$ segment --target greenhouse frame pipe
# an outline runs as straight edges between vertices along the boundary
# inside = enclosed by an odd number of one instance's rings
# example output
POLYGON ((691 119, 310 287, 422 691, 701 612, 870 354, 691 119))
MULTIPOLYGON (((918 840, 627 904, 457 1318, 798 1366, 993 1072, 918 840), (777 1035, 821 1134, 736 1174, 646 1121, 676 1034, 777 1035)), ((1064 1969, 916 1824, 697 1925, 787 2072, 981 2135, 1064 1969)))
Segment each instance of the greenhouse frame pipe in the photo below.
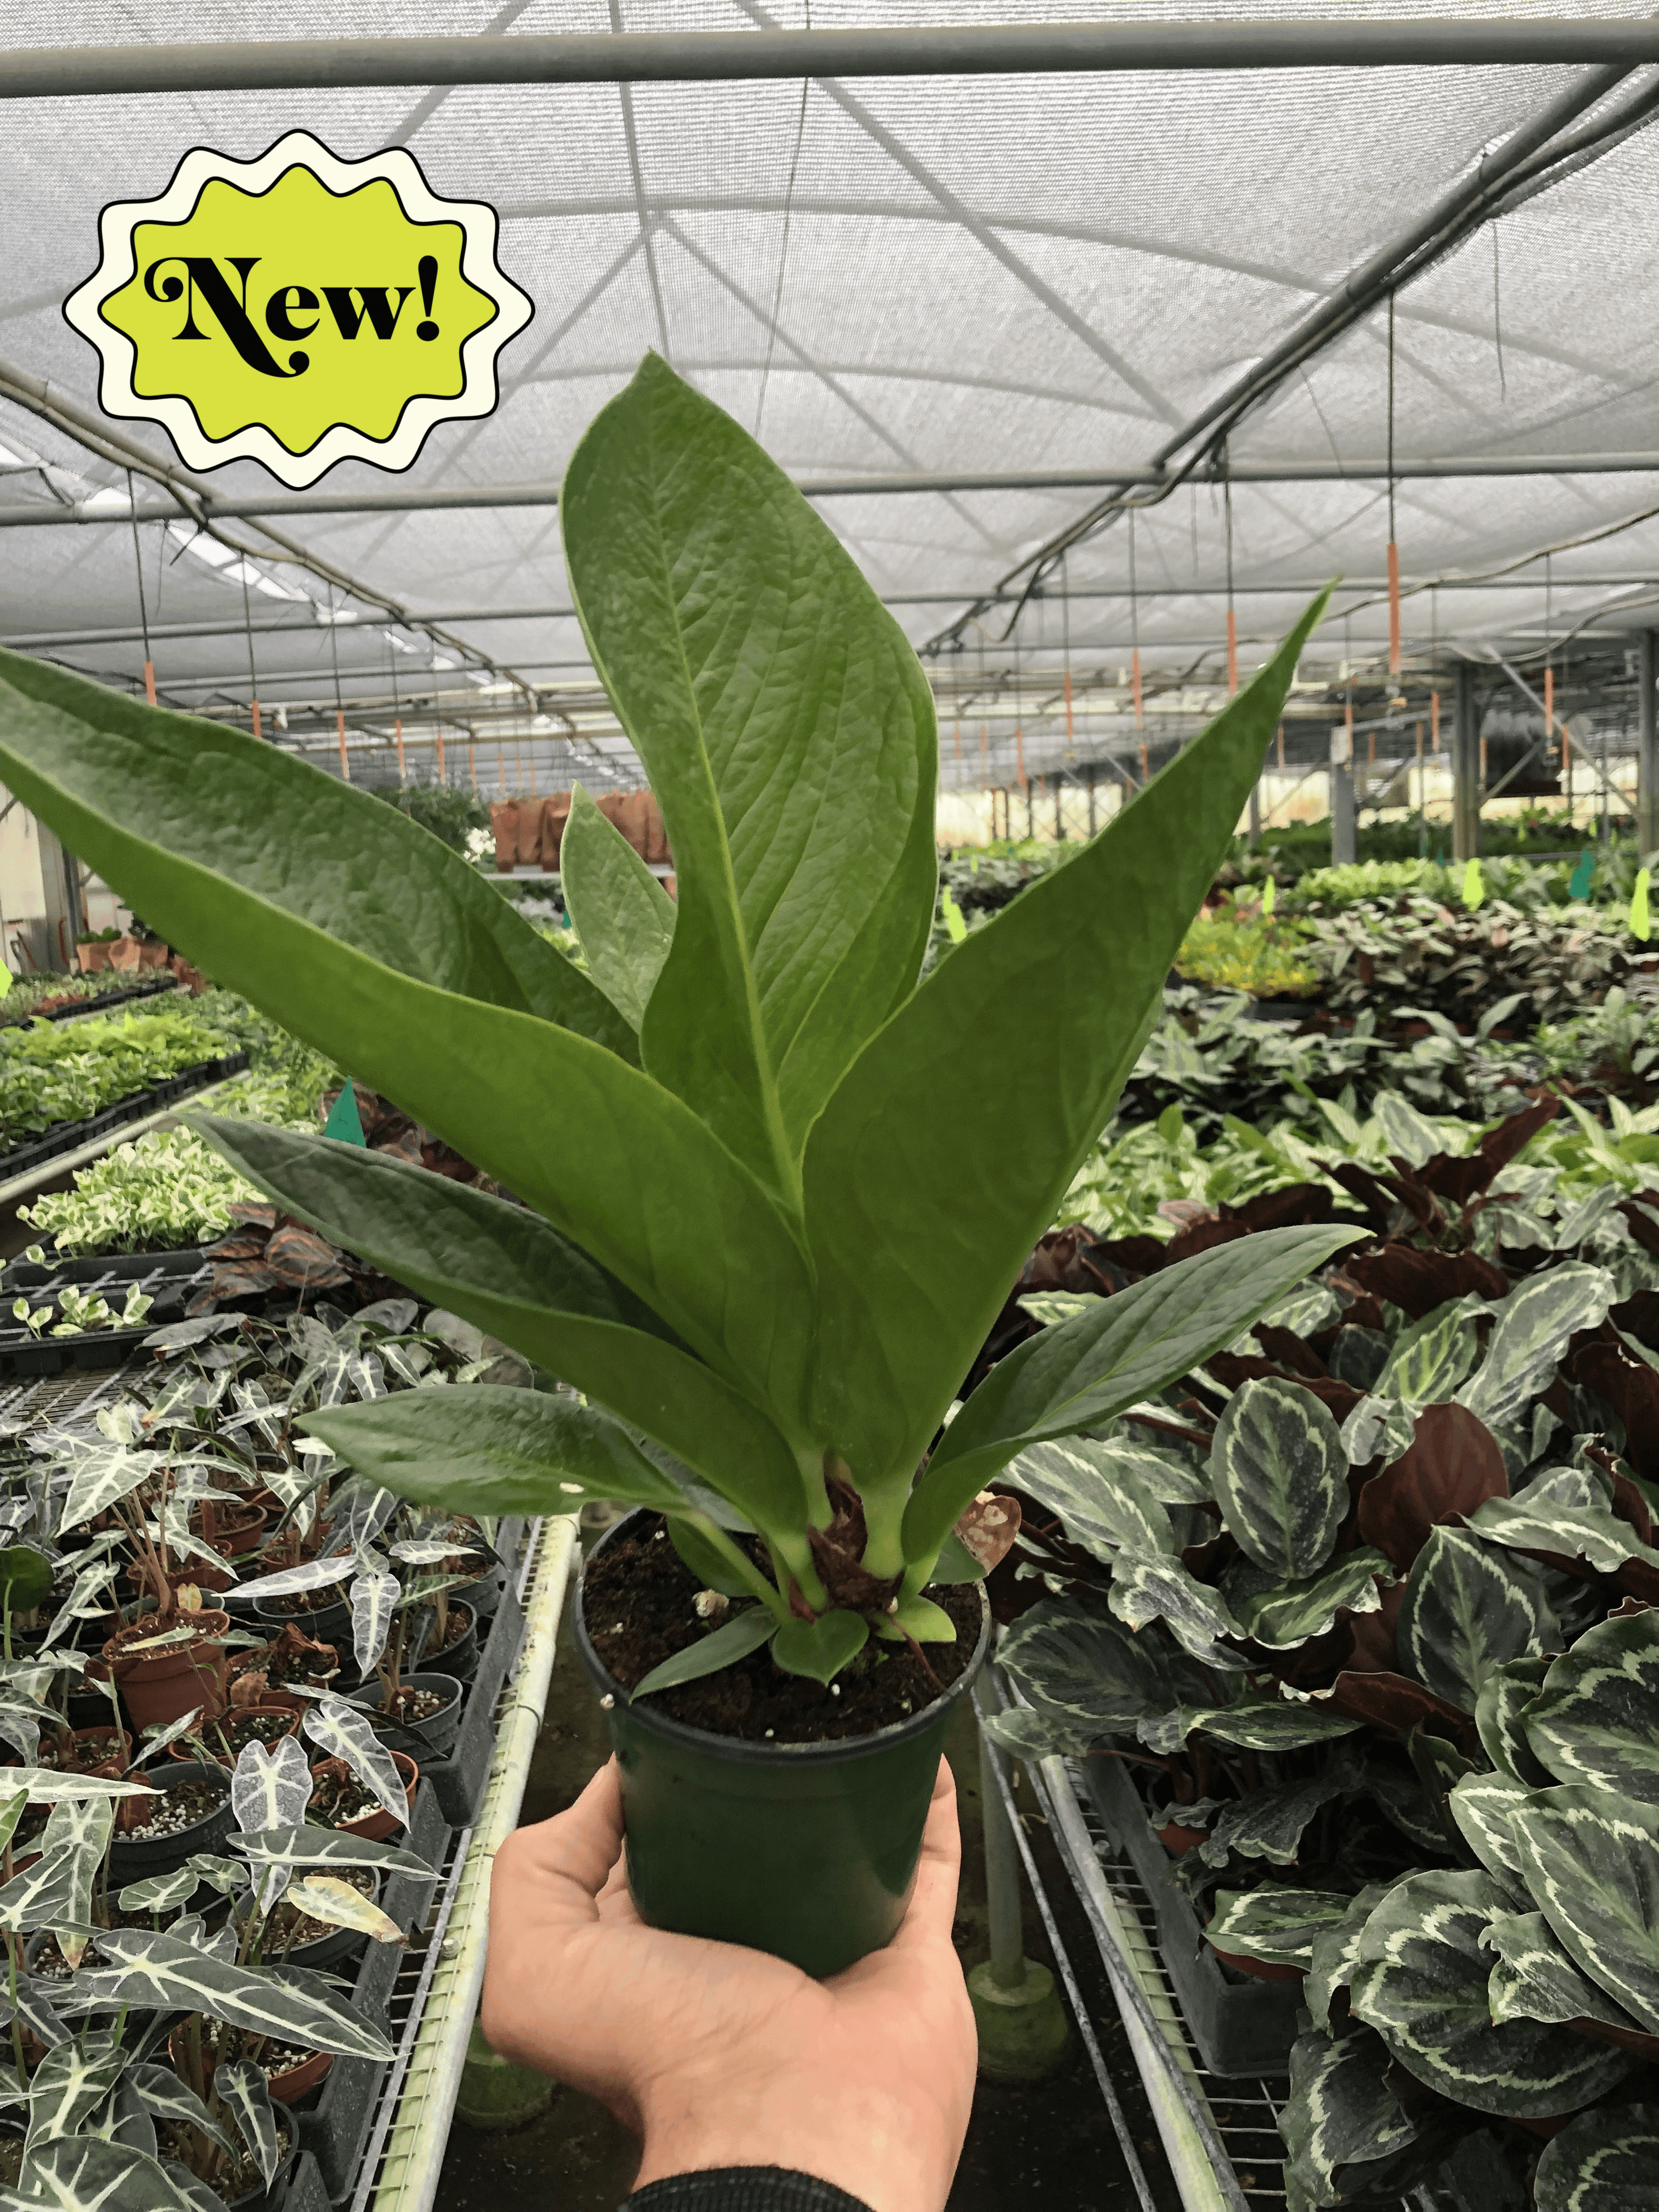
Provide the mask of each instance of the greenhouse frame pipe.
MULTIPOLYGON (((276 493, 226 498, 189 486, 191 504, 209 521, 267 517, 557 507, 560 486, 551 482, 521 484, 362 489, 325 493, 276 493)), ((1169 470, 1151 465, 1139 469, 905 473, 795 479, 798 489, 809 499, 1104 489, 1146 489, 1171 483, 1169 470)), ((1392 471, 1394 481, 1572 475, 1652 473, 1659 471, 1659 451, 1626 454, 1475 456, 1397 462, 1392 471)), ((1387 481, 1390 474, 1386 460, 1244 463, 1194 470, 1183 479, 1186 483, 1242 485, 1387 481)), ((0 506, 0 528, 139 524, 183 520, 178 505, 159 501, 130 506, 94 499, 61 504, 20 501, 0 506)))
POLYGON ((1439 21, 1268 21, 1206 25, 1122 23, 782 31, 455 36, 18 48, 8 55, 0 94, 13 99, 164 93, 440 85, 726 82, 786 79, 1344 68, 1603 64, 1628 68, 1659 59, 1659 23, 1651 19, 1557 21, 1446 18, 1439 21))

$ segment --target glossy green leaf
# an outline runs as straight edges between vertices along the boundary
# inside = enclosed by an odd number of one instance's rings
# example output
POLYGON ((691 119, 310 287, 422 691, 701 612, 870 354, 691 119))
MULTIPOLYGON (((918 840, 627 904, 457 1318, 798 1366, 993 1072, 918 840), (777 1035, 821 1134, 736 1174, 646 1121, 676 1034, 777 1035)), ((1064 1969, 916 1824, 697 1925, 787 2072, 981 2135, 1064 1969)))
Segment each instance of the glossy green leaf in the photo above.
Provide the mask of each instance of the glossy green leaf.
MULTIPOLYGON (((923 1563, 970 1498, 1020 1450, 1033 1443, 1097 1426, 1178 1379, 1224 1346, 1288 1288, 1353 1238, 1352 1230, 1324 1226, 1267 1231, 1215 1248, 1145 1279, 1064 1323, 1043 1329, 997 1364, 949 1426, 918 1483, 904 1517, 904 1550, 908 1559, 923 1563)), ((1017 913, 1030 892, 1005 911, 1017 913)), ((976 933, 975 945, 992 933, 976 933)))
POLYGON ((1481 1687, 1475 1707, 1476 1727, 1484 1749, 1499 1772, 1531 1788, 1547 1783, 1549 1774, 1532 1748, 1526 1732, 1527 1717, 1547 1676, 1551 1662, 1545 1657, 1511 1661, 1490 1671, 1481 1687))
POLYGON ((1217 1892, 1214 1914, 1205 1930, 1206 1940, 1214 1949, 1238 1954, 1265 1963, 1306 1967, 1310 1963, 1314 1942, 1323 1932, 1341 1924, 1352 1899, 1346 1894, 1264 1883, 1247 1893, 1217 1892))
POLYGON ((652 1669, 629 1693, 630 1701, 711 1674, 749 1656, 773 1636, 779 1624, 765 1607, 755 1605, 731 1618, 719 1627, 652 1669))
MULTIPOLYGON (((682 1515, 698 1510, 688 1492, 642 1453, 623 1426, 608 1414, 562 1395, 480 1383, 461 1390, 402 1391, 365 1404, 306 1415, 301 1423, 359 1469, 405 1498, 474 1513, 568 1512, 590 1501, 650 1506, 682 1515)), ((806 1501, 796 1469, 757 1460, 725 1462, 708 1476, 742 1510, 775 1531, 804 1528, 806 1501)))
MULTIPOLYGON (((806 1222, 819 1276, 821 1314, 814 1395, 817 1429, 851 1468, 860 1489, 909 1480, 1036 1238, 1047 1228, 1085 1149, 1094 1141, 1155 1018, 1169 964, 1237 825, 1307 636, 1324 608, 1322 596, 1242 694, 1074 858, 1035 883, 945 958, 862 1052, 811 1129, 804 1161, 806 1222)), ((912 1561, 931 1553, 961 1506, 939 1515, 917 1492, 917 1530, 904 1544, 912 1561)), ((1264 1296, 1218 1340, 1224 1343, 1289 1285, 1263 1279, 1264 1296)), ((1025 1441, 1065 1432, 1062 1425, 1026 1420, 1002 1433, 1025 1441)), ((1039 1355, 1093 1317, 1082 1316, 1021 1348, 1039 1355)), ((970 1421, 985 1384, 958 1419, 970 1421)))
POLYGON ((197 1126, 223 1156, 290 1212, 337 1242, 346 1243, 391 1277, 466 1320, 617 1413, 718 1484, 722 1468, 742 1468, 757 1488, 764 1479, 781 1500, 800 1490, 794 1455, 766 1415, 678 1341, 647 1304, 555 1229, 522 1208, 381 1152, 363 1152, 238 1117, 197 1117, 197 1126))
POLYGON ((227 986, 241 989, 296 1033, 330 1048, 270 998, 268 983, 296 1008, 319 973, 340 988, 376 966, 439 991, 540 1018, 631 1056, 632 1034, 600 993, 460 856, 403 813, 289 752, 225 725, 149 706, 53 665, 0 651, 0 777, 173 945, 227 986))
POLYGON ((1382 2160, 1415 2140, 1419 2124, 1407 2118, 1386 2080, 1390 2063, 1389 2051, 1374 2032, 1358 2027, 1335 2039, 1320 2033, 1298 2036, 1290 2056, 1291 2094, 1280 2120, 1291 2164, 1313 2203, 1337 2202, 1340 2193, 1334 2178, 1344 2169, 1382 2160))
POLYGON ((1170 1516, 1147 1486, 1139 1471, 1107 1443, 1078 1438, 1031 1445, 1009 1462, 1004 1478, 1027 1497, 1058 1515, 1067 1539, 1109 1564, 1124 1545, 1146 1552, 1172 1552, 1176 1549, 1170 1516))
POLYGON ((1370 1914, 1360 1943, 1360 1960, 1349 1984, 1353 2013, 1380 2033, 1395 2058, 1419 2081, 1475 2112, 1536 2118, 1571 2112, 1613 2085, 1629 2070, 1629 2058, 1559 2026, 1522 2020, 1494 2026, 1488 2008, 1487 1987, 1493 1960, 1481 1941, 1494 1917, 1513 1910, 1506 1892, 1485 1871, 1418 1873, 1394 1887, 1370 1914))
POLYGON ((1659 2033, 1659 1806, 1635 1802, 1595 1786, 1571 1785, 1532 1794, 1510 1816, 1528 1890, 1561 1942, 1584 1972, 1650 2033, 1659 2033))
POLYGON ((1164 1712, 1176 1701, 1168 1659, 1156 1641, 1135 1635, 1099 1608, 1045 1597, 1019 1618, 997 1646, 997 1662, 1042 1716, 1065 1727, 1069 1744, 1081 1749, 1113 1735, 1132 1735, 1140 1720, 1164 1712))
POLYGON ((811 1622, 793 1619, 777 1629, 771 1646, 774 1663, 785 1672, 806 1676, 826 1684, 863 1649, 870 1636, 869 1626, 860 1615, 845 1608, 834 1608, 811 1622))
POLYGON ((1425 1686, 1466 1713, 1474 1713, 1480 1690, 1492 1669, 1514 1659, 1535 1655, 1542 1649, 1552 1622, 1537 1577, 1474 1536, 1436 1525, 1412 1566, 1396 1631, 1399 1651, 1407 1668, 1425 1686))
POLYGON ((1552 1382, 1556 1365, 1575 1333, 1600 1326, 1616 1292, 1613 1276, 1606 1270, 1577 1261, 1560 1261, 1523 1281, 1500 1302, 1480 1369, 1456 1393, 1456 1399, 1490 1426, 1516 1418, 1552 1382))
POLYGON ((1292 1650, 1333 1627, 1340 1611, 1359 1616, 1380 1609, 1382 1588, 1400 1579, 1386 1555, 1371 1547, 1359 1547, 1304 1581, 1290 1583, 1240 1597, 1234 1608, 1245 1636, 1269 1650, 1292 1650))
POLYGON ((1527 1746, 1549 1774, 1563 1782, 1594 1784, 1651 1806, 1659 1804, 1659 1608, 1606 1620, 1585 1632, 1569 1650, 1554 1660, 1519 1720, 1527 1746))
POLYGON ((1597 2108, 1577 2115, 1544 2146, 1532 2185, 1535 2212, 1659 2212, 1659 2103, 1647 2102, 1597 2108))
POLYGON ((1291 1381, 1270 1378, 1247 1381, 1233 1394, 1219 1416, 1210 1458, 1210 1477, 1227 1527, 1249 1560, 1288 1581, 1310 1578, 1327 1562, 1348 1504, 1347 1459, 1336 1422, 1319 1398, 1291 1381))
POLYGON ((659 801, 676 858, 678 897, 674 938, 641 1032, 646 1065, 777 1190, 793 1191, 803 1136, 860 1047, 915 979, 932 916, 936 875, 932 818, 937 744, 931 690, 902 632, 835 537, 775 463, 726 415, 652 355, 585 434, 567 470, 561 506, 573 594, 594 662, 659 801))
POLYGON ((1589 2019, 1626 2033, 1639 2033, 1637 2023, 1583 1972, 1553 1931, 1543 1912, 1531 1911, 1494 1915, 1481 1939, 1484 1947, 1497 1954, 1488 1986, 1488 2007, 1495 2025, 1518 2018, 1563 2024, 1589 2019))
POLYGON ((572 788, 570 811, 559 842, 561 890, 593 979, 636 1033, 670 948, 675 924, 675 903, 644 860, 580 783, 572 788))
POLYGON ((51 1563, 37 1548, 27 1543, 14 1542, 0 1550, 0 1594, 12 1613, 29 1610, 46 1601, 53 1585, 53 1571, 51 1563))

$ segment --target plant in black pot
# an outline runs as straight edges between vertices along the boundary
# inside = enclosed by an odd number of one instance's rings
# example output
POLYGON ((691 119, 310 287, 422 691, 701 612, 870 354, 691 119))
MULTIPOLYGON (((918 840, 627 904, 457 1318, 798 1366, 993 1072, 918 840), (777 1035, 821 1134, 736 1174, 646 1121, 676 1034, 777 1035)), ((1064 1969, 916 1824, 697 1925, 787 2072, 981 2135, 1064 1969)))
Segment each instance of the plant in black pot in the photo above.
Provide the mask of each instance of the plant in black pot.
POLYGON ((587 1498, 639 1507, 590 1562, 583 1635, 622 1754, 630 1881, 647 1920, 763 1945, 823 1973, 887 1941, 902 1917, 950 1708, 985 1647, 988 1616, 951 1531, 991 1476, 1028 1441, 1083 1429, 1188 1369, 1345 1240, 1328 1225, 1253 1239, 1248 1270, 1224 1249, 1018 1349, 940 1434, 962 1378, 1135 1060, 1174 953, 1240 817, 1319 603, 1224 714, 1107 826, 919 981, 935 902, 936 726, 928 682, 895 621, 789 480, 729 418, 651 356, 581 441, 561 495, 570 581, 593 659, 662 806, 678 867, 676 902, 585 794, 573 799, 561 869, 586 968, 551 946, 454 853, 371 797, 236 732, 142 705, 35 661, 0 654, 0 775, 178 945, 451 1146, 522 1205, 359 1146, 208 1116, 197 1126, 284 1211, 510 1347, 568 1389, 426 1388, 307 1414, 301 1425, 402 1496, 476 1515, 568 1510, 587 1498))

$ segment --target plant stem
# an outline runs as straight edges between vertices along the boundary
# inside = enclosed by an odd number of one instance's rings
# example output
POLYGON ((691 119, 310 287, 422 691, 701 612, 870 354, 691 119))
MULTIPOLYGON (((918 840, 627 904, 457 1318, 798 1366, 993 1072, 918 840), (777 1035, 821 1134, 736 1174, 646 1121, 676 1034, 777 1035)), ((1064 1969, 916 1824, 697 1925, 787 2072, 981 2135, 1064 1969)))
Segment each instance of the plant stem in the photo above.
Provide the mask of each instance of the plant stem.
POLYGON ((12 1936, 8 1938, 9 1990, 11 2010, 11 2034, 15 2060, 20 2081, 27 2084, 28 2079, 21 2037, 21 2026, 17 2009, 17 1945, 21 1942, 20 1937, 12 1936))
POLYGON ((778 1587, 769 1581, 723 1529, 708 1515, 697 1511, 683 1516, 716 1552, 745 1588, 763 1602, 781 1623, 787 1623, 792 1617, 787 1602, 778 1587))
POLYGON ((908 1492, 890 1486, 879 1489, 872 1488, 862 1494, 866 1537, 861 1564, 867 1572, 883 1580, 902 1574, 906 1568, 901 1529, 908 1492))

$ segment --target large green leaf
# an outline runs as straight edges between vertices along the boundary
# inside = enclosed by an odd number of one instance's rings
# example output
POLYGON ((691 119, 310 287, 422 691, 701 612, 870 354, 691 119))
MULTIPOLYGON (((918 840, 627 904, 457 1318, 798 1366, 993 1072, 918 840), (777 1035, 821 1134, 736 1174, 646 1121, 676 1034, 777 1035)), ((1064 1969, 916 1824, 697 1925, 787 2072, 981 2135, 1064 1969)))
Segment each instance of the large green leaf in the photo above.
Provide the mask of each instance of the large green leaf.
POLYGON ((717 1484, 723 1468, 751 1470, 750 1481, 800 1489, 794 1455, 764 1413, 677 1341, 648 1306, 554 1228, 526 1210, 391 1156, 236 1117, 198 1117, 196 1124, 218 1152, 285 1208, 337 1242, 349 1244, 390 1277, 465 1318, 622 1416, 717 1484))
MULTIPOLYGON (((682 1515, 700 1510, 693 1497, 642 1454, 620 1422, 563 1395, 481 1383, 460 1389, 398 1392, 368 1403, 305 1415, 301 1422, 363 1473, 404 1498, 473 1513, 565 1513, 589 1501, 647 1505, 682 1515)), ((797 1533, 805 1528, 805 1494, 793 1462, 734 1455, 706 1471, 708 1480, 751 1519, 775 1533, 797 1533)))
POLYGON ((1124 1545, 1152 1552, 1175 1550, 1170 1517, 1148 1486, 1139 1468, 1109 1443, 1079 1438, 1030 1446, 1007 1466, 1005 1479, 1029 1498, 1058 1514, 1067 1539, 1109 1564, 1124 1545))
POLYGON ((566 471, 562 510, 573 594, 595 665, 658 795, 675 854, 679 901, 672 945, 642 1024, 645 1063, 780 1193, 796 1193, 801 1139, 851 1059, 915 977, 933 911, 936 867, 932 834, 937 742, 931 690, 901 630, 834 536, 779 469, 734 422, 653 356, 588 428, 566 471))
POLYGON ((1345 1894, 1264 1883, 1249 1893, 1217 1892, 1214 1915, 1205 1931, 1206 1941, 1217 1950, 1241 1954, 1264 1963, 1307 1967, 1311 1961, 1316 1938, 1342 1923, 1352 1899, 1345 1894))
POLYGON ((1390 1890, 1368 1917, 1350 1985, 1352 2011, 1380 2033, 1394 2057, 1418 2081, 1477 2112, 1537 2118, 1574 2111, 1623 2077, 1630 2060, 1560 2026, 1521 2019, 1495 2027, 1489 2013, 1487 1987, 1493 1961, 1481 1940, 1494 1917, 1513 1911, 1508 1893, 1485 1871, 1437 1872, 1416 1874, 1390 1890))
POLYGON ((570 812, 561 838, 559 853, 561 888, 592 976, 636 1032, 672 941, 676 905, 647 865, 579 783, 572 790, 570 812))
POLYGON ((1626 2033, 1639 2033, 1637 2023, 1584 1974, 1555 1936, 1544 1913, 1534 1911, 1494 1915, 1482 1938, 1483 1946, 1497 1954, 1488 1986, 1489 2009, 1495 2025, 1522 2018, 1562 2024, 1588 2019, 1626 2033))
POLYGON ((1167 1661, 1158 1644, 1133 1633, 1099 1609, 1046 1598, 1019 1618, 998 1646, 997 1660, 1041 1715, 1064 1727, 1079 1751, 1112 1735, 1132 1735, 1141 1719, 1166 1711, 1176 1698, 1167 1661))
POLYGON ((632 1058, 632 1033, 600 991, 535 931, 463 858, 393 806, 232 726, 154 708, 52 665, 0 649, 0 779, 177 947, 221 981, 243 990, 300 1034, 311 1035, 253 985, 292 962, 284 998, 300 1003, 323 974, 337 985, 374 964, 445 992, 556 1023, 632 1058))
POLYGON ((1543 2148, 1534 2179, 1535 2212, 1659 2212, 1659 2104, 1648 2102, 1617 2106, 1602 2106, 1577 2115, 1543 2148))
MULTIPOLYGON (((1215 1248, 1153 1274, 1060 1324, 1045 1328, 998 1363, 950 1425, 916 1486, 903 1522, 904 1550, 915 1580, 968 1501, 1027 1445, 1094 1427, 1157 1393, 1222 1348, 1290 1286, 1354 1237, 1353 1230, 1321 1226, 1268 1231, 1215 1248)), ((928 1267, 929 1296, 939 1271, 928 1267)))
POLYGON ((1173 956, 1238 821, 1307 636, 1324 608, 1322 596, 1243 692, 1074 859, 1032 885, 942 962, 860 1055, 811 1132, 804 1162, 807 1224, 820 1275, 821 1314, 814 1398, 819 1431, 851 1468, 868 1506, 872 1486, 908 1485, 946 1406, 1139 1054, 1173 956))
POLYGON ((1549 1772, 1563 1782, 1595 1784, 1651 1806, 1659 1804, 1659 1609, 1603 1620, 1580 1637, 1571 1650, 1554 1660, 1519 1721, 1528 1747, 1549 1772))
POLYGON ((1530 1893, 1565 1948, 1590 1979, 1632 2014, 1646 2033, 1659 2033, 1659 1806, 1633 1802, 1594 1786, 1570 1785, 1534 1794, 1514 1809, 1510 1818, 1530 1893))
POLYGON ((1437 1525, 1412 1566, 1396 1628, 1398 1648, 1411 1670, 1431 1691, 1472 1715, 1486 1678, 1498 1665, 1539 1652, 1553 1622, 1536 1578, 1472 1535, 1437 1525))
POLYGON ((1336 2040, 1320 2033, 1300 2035, 1291 2047, 1290 2060, 1291 2094, 1280 2120, 1291 2164, 1313 2203, 1332 2202, 1340 2193, 1334 2179, 1341 2169, 1386 2158, 1417 2138, 1419 2124, 1407 2118, 1387 2082, 1390 2054, 1375 2033, 1358 2027, 1336 2040))
POLYGON ((1289 1380, 1265 1378, 1244 1382, 1229 1400, 1218 1422, 1209 1464, 1212 1484, 1226 1525, 1249 1560, 1287 1581, 1306 1579, 1325 1565, 1348 1506, 1347 1459, 1337 1424, 1323 1403, 1310 1392, 1289 1380))

